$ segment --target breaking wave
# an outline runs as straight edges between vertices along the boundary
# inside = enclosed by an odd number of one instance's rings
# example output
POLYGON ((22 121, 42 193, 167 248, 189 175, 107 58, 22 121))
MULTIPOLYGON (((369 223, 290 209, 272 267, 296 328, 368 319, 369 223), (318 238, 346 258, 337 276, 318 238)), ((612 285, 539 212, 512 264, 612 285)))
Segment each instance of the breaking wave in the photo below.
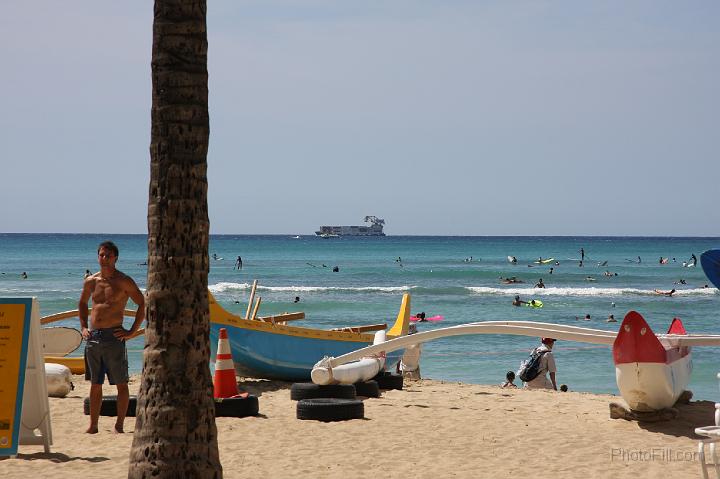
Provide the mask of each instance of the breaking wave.
MULTIPOLYGON (((510 287, 506 288, 486 287, 467 287, 466 289, 470 291, 474 294, 483 295, 522 295, 545 296, 657 296, 655 290, 649 289, 627 288, 609 288, 587 287, 574 288, 572 287, 553 287, 545 288, 523 287, 510 287)), ((707 295, 709 296, 718 294, 717 288, 695 288, 693 289, 684 289, 676 291, 672 296, 686 296, 707 295)))
MULTIPOLYGON (((379 286, 357 287, 349 287, 335 286, 331 287, 325 286, 268 286, 258 285, 257 291, 286 292, 319 292, 332 291, 341 292, 345 291, 350 292, 375 292, 388 293, 403 292, 412 290, 415 286, 393 286, 385 287, 379 286)), ((223 293, 225 292, 251 290, 252 285, 248 283, 242 283, 223 282, 209 286, 209 290, 213 293, 223 293)))

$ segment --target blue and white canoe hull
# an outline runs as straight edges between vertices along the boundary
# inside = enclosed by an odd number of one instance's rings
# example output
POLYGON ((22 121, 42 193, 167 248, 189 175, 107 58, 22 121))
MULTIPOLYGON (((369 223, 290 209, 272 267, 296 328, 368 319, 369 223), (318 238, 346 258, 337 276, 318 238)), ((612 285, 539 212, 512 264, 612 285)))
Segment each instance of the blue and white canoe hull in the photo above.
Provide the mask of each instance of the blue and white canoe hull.
MULTIPOLYGON (((296 381, 310 381, 313 366, 326 355, 336 357, 373 344, 374 334, 367 334, 343 331, 335 331, 278 324, 257 320, 247 320, 231 314, 222 308, 211 295, 210 300, 211 326, 210 330, 212 354, 214 358, 220 328, 227 328, 235 368, 239 376, 296 381)), ((396 337, 407 333, 410 307, 409 295, 405 296, 396 324, 388 331, 388 336, 396 337)), ((387 354, 386 367, 389 369, 394 367, 402 356, 403 349, 387 354)))

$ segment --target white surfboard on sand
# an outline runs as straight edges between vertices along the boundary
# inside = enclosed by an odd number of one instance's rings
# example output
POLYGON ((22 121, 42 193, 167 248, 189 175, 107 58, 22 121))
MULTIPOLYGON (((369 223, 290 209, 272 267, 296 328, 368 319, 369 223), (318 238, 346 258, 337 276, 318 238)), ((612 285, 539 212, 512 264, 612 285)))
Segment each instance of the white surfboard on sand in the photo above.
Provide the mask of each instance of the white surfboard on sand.
POLYGON ((76 350, 82 342, 82 334, 76 329, 68 327, 48 327, 41 329, 41 339, 44 356, 64 356, 76 350))

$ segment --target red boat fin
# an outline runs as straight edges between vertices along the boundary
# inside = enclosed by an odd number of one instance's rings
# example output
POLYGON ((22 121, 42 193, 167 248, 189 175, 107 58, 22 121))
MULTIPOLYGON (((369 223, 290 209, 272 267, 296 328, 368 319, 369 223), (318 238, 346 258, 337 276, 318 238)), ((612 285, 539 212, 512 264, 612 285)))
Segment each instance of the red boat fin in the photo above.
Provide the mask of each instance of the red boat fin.
POLYGON ((652 330, 642 316, 637 311, 631 311, 625 316, 613 345, 613 357, 615 364, 621 364, 637 362, 640 363, 666 363, 667 359, 666 351, 652 330))
POLYGON ((687 333, 682 322, 679 318, 674 318, 668 330, 667 334, 669 334, 686 335, 687 333))

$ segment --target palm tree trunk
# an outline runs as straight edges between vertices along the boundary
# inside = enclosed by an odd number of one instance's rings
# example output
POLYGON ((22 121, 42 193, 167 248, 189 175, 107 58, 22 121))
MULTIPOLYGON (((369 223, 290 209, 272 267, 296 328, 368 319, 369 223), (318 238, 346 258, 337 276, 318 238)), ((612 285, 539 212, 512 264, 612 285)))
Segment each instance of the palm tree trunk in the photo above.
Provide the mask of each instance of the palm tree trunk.
POLYGON ((129 478, 222 478, 222 469, 219 458, 209 366, 209 316, 207 291, 209 224, 207 208, 207 155, 209 135, 206 16, 206 0, 156 0, 154 10, 152 65, 152 86, 151 171, 148 211, 148 232, 147 324, 142 380, 138 397, 137 417, 129 465, 129 478))

